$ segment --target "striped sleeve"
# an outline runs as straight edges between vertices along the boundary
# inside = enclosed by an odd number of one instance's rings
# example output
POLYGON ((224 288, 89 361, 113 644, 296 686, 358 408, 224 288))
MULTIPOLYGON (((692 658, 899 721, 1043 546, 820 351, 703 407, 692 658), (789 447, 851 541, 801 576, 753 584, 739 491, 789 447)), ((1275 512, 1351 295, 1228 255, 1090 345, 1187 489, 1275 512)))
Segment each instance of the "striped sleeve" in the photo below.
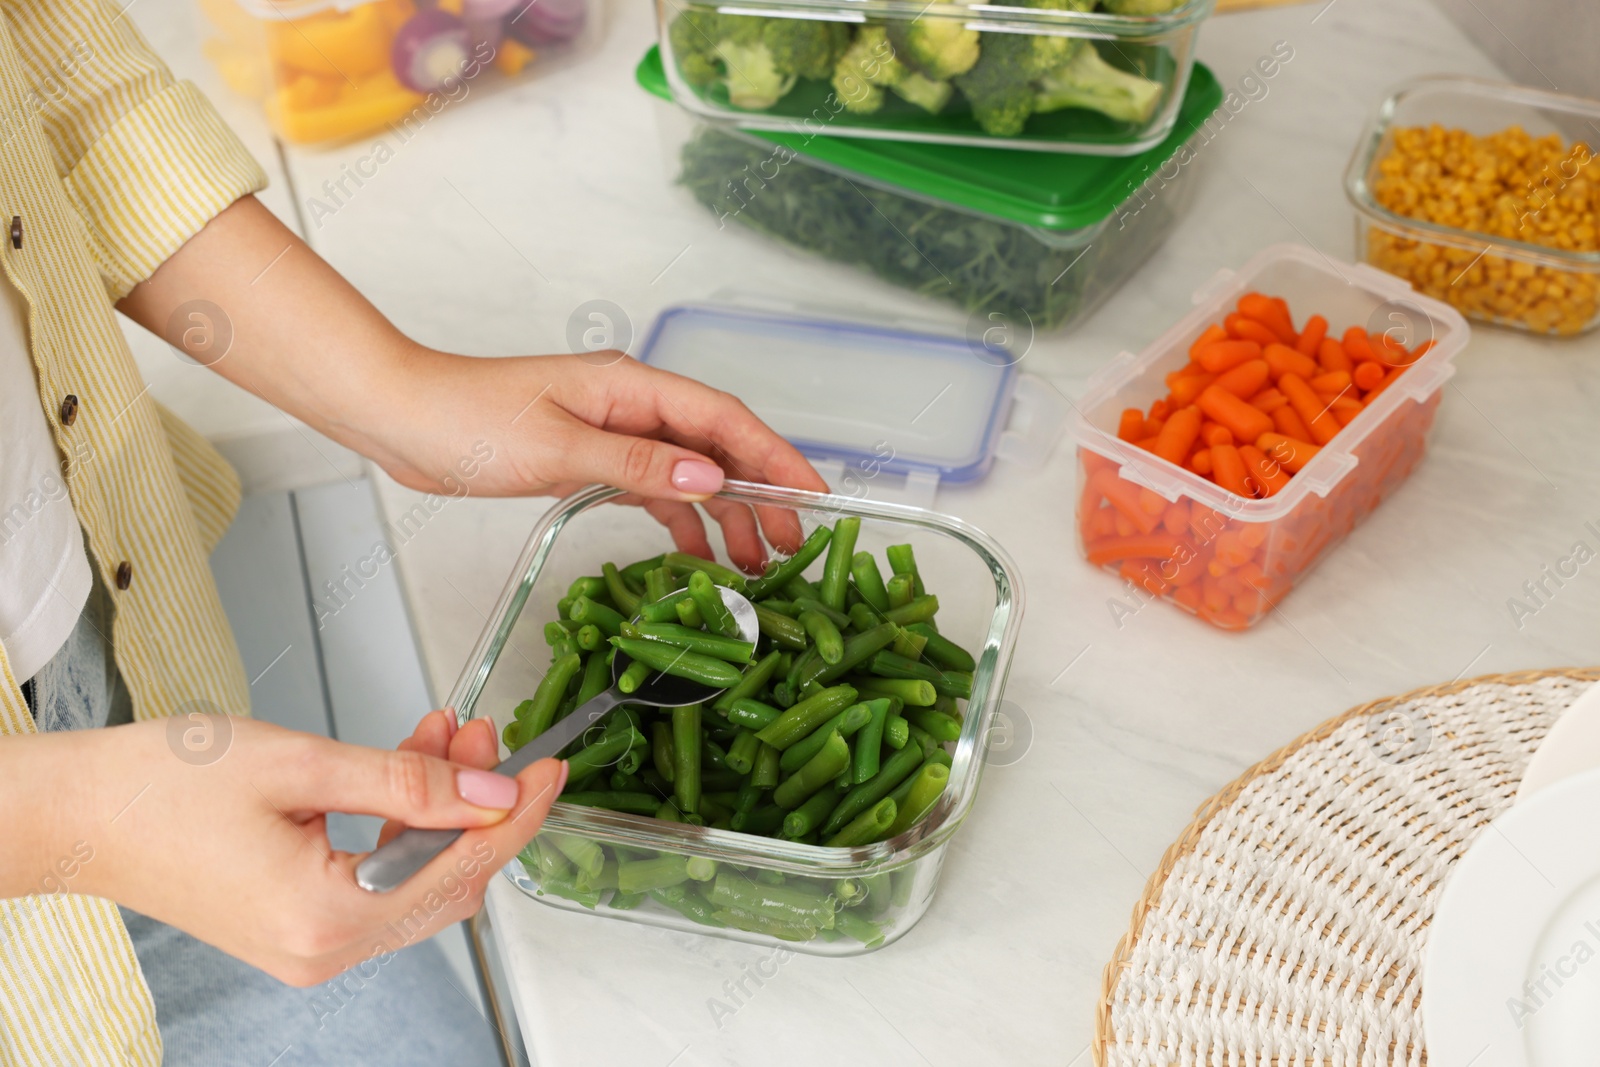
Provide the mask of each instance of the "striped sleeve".
POLYGON ((113 301, 121 298, 230 203, 265 186, 266 175, 195 85, 176 81, 131 23, 109 0, 2 0, 21 58, 40 91, 39 118, 71 201, 86 225, 91 251, 113 301))
POLYGON ((156 404, 160 420, 172 453, 177 472, 195 517, 201 547, 207 556, 216 548, 237 513, 242 496, 240 479, 229 463, 204 437, 162 405, 156 404))

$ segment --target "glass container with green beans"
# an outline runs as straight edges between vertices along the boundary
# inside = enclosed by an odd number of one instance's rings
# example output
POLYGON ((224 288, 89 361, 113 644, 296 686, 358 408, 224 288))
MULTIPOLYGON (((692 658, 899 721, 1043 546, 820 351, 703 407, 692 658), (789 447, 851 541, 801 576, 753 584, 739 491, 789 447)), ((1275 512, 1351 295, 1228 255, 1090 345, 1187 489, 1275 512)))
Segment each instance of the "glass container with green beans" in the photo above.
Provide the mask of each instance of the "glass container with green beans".
POLYGON ((464 718, 490 717, 508 750, 520 747, 610 681, 610 650, 627 649, 641 672, 664 670, 728 688, 697 706, 659 709, 625 704, 567 750, 570 780, 540 834, 505 872, 526 894, 547 905, 830 956, 872 951, 905 934, 932 902, 947 845, 972 806, 983 766, 983 752, 1020 624, 1022 594, 1015 566, 994 541, 965 523, 921 509, 730 481, 721 499, 799 518, 799 537, 758 576, 673 550, 668 534, 639 509, 618 505, 612 488, 588 488, 557 504, 537 526, 450 701, 464 718), (743 593, 756 606, 761 638, 751 646, 720 612, 719 584, 743 593))

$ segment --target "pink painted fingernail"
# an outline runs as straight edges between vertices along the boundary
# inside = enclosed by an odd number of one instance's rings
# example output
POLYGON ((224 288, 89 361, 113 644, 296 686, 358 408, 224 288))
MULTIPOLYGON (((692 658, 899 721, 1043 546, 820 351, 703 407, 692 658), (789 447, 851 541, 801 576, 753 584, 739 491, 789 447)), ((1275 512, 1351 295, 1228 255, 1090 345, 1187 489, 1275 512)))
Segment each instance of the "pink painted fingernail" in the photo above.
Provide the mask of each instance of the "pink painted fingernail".
POLYGON ((721 489, 724 481, 724 472, 716 465, 705 461, 691 460, 680 460, 673 468, 671 479, 673 486, 680 491, 689 494, 711 494, 721 489))
POLYGON ((568 762, 564 760, 560 762, 560 770, 558 780, 556 786, 556 791, 558 795, 562 792, 568 780, 570 769, 568 762))
POLYGON ((456 711, 452 708, 442 709, 446 718, 448 737, 453 738, 457 732, 459 725, 456 711))
POLYGON ((515 803, 519 794, 519 787, 517 781, 494 772, 468 768, 457 771, 457 785, 458 795, 469 804, 484 808, 503 810, 511 808, 515 803))

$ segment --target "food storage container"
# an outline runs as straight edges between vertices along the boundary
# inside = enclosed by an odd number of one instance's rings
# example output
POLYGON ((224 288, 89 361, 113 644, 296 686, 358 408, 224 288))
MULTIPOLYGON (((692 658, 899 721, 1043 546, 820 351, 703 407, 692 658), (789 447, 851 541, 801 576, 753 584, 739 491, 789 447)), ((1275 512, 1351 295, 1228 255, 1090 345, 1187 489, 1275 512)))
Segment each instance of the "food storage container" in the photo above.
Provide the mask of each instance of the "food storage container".
POLYGON ((1191 72, 1199 25, 1212 12, 1212 0, 1084 0, 1043 7, 926 3, 902 0, 772 0, 740 6, 656 0, 660 46, 672 97, 686 108, 717 124, 781 131, 805 130, 840 137, 862 137, 1116 155, 1136 154, 1161 142, 1172 128, 1191 72))
POLYGON ((1338 263, 1303 245, 1278 245, 1263 250, 1236 271, 1223 270, 1194 295, 1195 309, 1136 356, 1125 352, 1091 379, 1068 429, 1077 441, 1079 458, 1077 518, 1080 548, 1091 562, 1123 577, 1129 613, 1155 597, 1164 598, 1220 628, 1241 631, 1265 617, 1307 572, 1407 477, 1423 453, 1443 384, 1454 372, 1453 360, 1471 336, 1464 318, 1448 305, 1416 293, 1405 282, 1366 265, 1338 263), (1117 438, 1118 414, 1127 407, 1145 407, 1166 393, 1165 375, 1187 364, 1190 347, 1209 325, 1220 322, 1242 294, 1254 291, 1285 298, 1298 316, 1320 313, 1330 322, 1330 336, 1352 325, 1389 335, 1409 349, 1431 340, 1434 344, 1295 474, 1284 489, 1263 500, 1232 495, 1210 480, 1117 438), (1130 509, 1161 520, 1130 531, 1118 529, 1117 515, 1130 509))
MULTIPOLYGON (((960 520, 914 508, 730 481, 718 497, 727 502, 792 509, 807 528, 852 514, 862 518, 858 548, 880 554, 888 544, 911 543, 927 587, 939 597, 939 633, 968 648, 978 660, 959 738, 954 744, 949 786, 929 815, 897 837, 857 848, 828 848, 562 803, 555 804, 540 835, 564 835, 634 859, 675 854, 735 872, 755 886, 776 884, 829 908, 842 907, 871 924, 861 940, 836 928, 815 930, 794 949, 821 955, 853 955, 880 947, 905 934, 931 904, 948 844, 975 800, 983 767, 984 747, 1002 692, 1021 620, 1023 595, 1016 567, 993 540, 960 520)), ((491 718, 499 734, 519 702, 531 695, 551 657, 543 630, 573 578, 596 572, 608 560, 621 563, 673 548, 667 532, 639 508, 617 504, 618 490, 591 486, 556 504, 536 527, 449 701, 463 719, 491 718)), ((611 906, 611 894, 576 893, 554 872, 540 870, 538 845, 505 872, 530 898, 552 907, 758 943, 779 944, 778 933, 706 926, 649 898, 629 911, 611 906)), ((784 943, 796 933, 782 930, 784 943)))
MULTIPOLYGON (((1383 102, 1360 140, 1345 174, 1345 192, 1356 210, 1356 240, 1359 257, 1412 283, 1420 292, 1451 304, 1467 316, 1538 333, 1572 335, 1600 324, 1600 237, 1590 192, 1600 180, 1600 164, 1594 161, 1593 144, 1600 125, 1600 103, 1545 90, 1458 77, 1432 77, 1403 84, 1383 102), (1532 137, 1557 136, 1564 144, 1560 157, 1515 180, 1514 203, 1499 205, 1512 236, 1492 235, 1405 215, 1402 189, 1416 164, 1408 162, 1391 191, 1385 184, 1386 168, 1404 131, 1433 127, 1464 131, 1480 137, 1519 127, 1532 137), (1555 247, 1556 240, 1566 240, 1572 247, 1555 247)), ((1450 195, 1477 196, 1469 183, 1460 182, 1450 195)), ((1511 160, 1485 160, 1496 168, 1515 165, 1511 160)))
MULTIPOLYGON (((1130 157, 1081 156, 734 129, 706 122, 665 103, 658 109, 669 174, 724 225, 745 225, 831 259, 857 265, 897 285, 956 304, 980 320, 1008 316, 1039 330, 1055 328, 1085 315, 1124 281, 1164 239, 1195 193, 1194 165, 1206 152, 1207 134, 1198 131, 1223 98, 1212 72, 1196 63, 1176 129, 1157 147, 1130 157)), ((664 101, 667 92, 659 56, 653 49, 636 70, 640 84, 664 101)))
POLYGON ((336 142, 392 128, 399 139, 407 140, 442 112, 460 104, 484 83, 521 75, 556 56, 576 53, 596 37, 599 6, 586 0, 275 0, 199 0, 206 24, 205 51, 230 89, 261 102, 274 132, 292 143, 336 142))

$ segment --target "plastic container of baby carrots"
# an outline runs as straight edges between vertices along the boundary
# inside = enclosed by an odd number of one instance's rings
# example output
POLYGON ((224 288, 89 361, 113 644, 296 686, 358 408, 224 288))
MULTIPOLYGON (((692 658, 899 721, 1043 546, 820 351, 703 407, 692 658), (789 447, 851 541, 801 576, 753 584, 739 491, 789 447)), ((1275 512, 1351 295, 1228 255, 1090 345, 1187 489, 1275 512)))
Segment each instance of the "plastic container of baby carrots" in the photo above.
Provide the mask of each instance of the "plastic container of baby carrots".
MULTIPOLYGON (((1193 295, 1194 310, 1139 354, 1123 353, 1090 380, 1070 425, 1079 461, 1077 520, 1079 545, 1088 561, 1224 630, 1244 630, 1265 617, 1315 564, 1406 479, 1422 456, 1443 385, 1454 372, 1454 360, 1471 335, 1463 315, 1444 303, 1418 294, 1405 281, 1367 265, 1335 261, 1299 244, 1267 247, 1237 270, 1222 270, 1193 295), (1191 349, 1213 325, 1224 323, 1249 292, 1284 298, 1298 325, 1315 313, 1327 319, 1330 338, 1358 326, 1381 342, 1413 354, 1389 385, 1371 395, 1317 451, 1295 471, 1265 471, 1273 483, 1270 496, 1247 496, 1119 436, 1119 425, 1129 408, 1147 409, 1170 393, 1167 376, 1190 364, 1191 349)), ((1218 409, 1224 419, 1249 420, 1249 412, 1218 409)), ((1237 450, 1250 462, 1251 445, 1237 450)))

